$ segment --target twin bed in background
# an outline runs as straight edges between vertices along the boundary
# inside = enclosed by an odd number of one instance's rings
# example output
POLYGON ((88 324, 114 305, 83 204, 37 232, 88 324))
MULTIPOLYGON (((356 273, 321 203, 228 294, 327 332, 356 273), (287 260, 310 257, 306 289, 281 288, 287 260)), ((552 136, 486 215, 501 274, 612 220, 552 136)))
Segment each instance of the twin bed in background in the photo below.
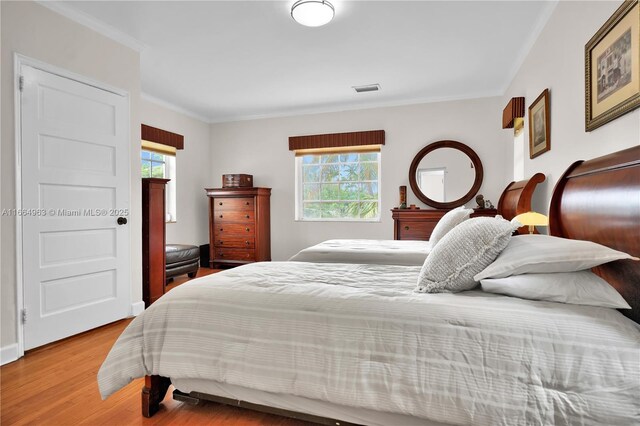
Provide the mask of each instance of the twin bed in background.
MULTIPOLYGON (((173 397, 187 401, 212 400, 269 411, 326 424, 434 425, 453 424, 636 424, 640 422, 640 370, 640 263, 614 253, 620 260, 603 264, 597 271, 621 294, 632 309, 618 310, 572 303, 554 303, 500 295, 477 290, 454 293, 423 294, 414 292, 422 266, 273 262, 257 263, 194 280, 169 292, 133 321, 117 341, 98 374, 100 390, 105 399, 136 377, 147 376, 142 398, 144 416, 155 414, 171 382, 177 388, 173 397)), ((640 146, 603 157, 572 165, 556 185, 550 209, 550 234, 572 240, 587 240, 639 257, 640 200, 640 146)), ((550 265, 541 260, 525 266, 559 275, 550 265)), ((512 243, 524 244, 537 236, 512 237, 504 252, 513 251, 512 243)), ((499 277, 500 257, 482 272, 492 270, 497 273, 486 278, 499 277)), ((574 259, 576 271, 592 263, 574 259)))
MULTIPOLYGON (((327 263, 383 264, 393 265, 421 266, 434 243, 425 239, 424 241, 412 240, 382 240, 360 239, 334 239, 325 241, 302 250, 288 260, 292 261, 327 263)), ((537 173, 529 179, 510 183, 501 194, 498 205, 498 214, 509 221, 519 214, 531 211, 531 203, 533 194, 537 185, 545 180, 545 174, 537 173)), ((527 232, 524 227, 518 232, 527 232)))

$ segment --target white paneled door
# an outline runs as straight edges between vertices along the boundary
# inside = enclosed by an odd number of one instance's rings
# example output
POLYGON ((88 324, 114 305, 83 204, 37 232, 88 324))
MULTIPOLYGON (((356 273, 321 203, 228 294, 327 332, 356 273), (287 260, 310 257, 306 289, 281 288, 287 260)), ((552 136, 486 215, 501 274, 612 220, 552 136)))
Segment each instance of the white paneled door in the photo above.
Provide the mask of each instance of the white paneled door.
POLYGON ((24 348, 29 349, 85 331, 128 316, 131 308, 130 261, 130 246, 128 218, 130 184, 129 165, 129 109, 127 97, 24 65, 21 69, 21 131, 22 263, 24 302, 24 348))

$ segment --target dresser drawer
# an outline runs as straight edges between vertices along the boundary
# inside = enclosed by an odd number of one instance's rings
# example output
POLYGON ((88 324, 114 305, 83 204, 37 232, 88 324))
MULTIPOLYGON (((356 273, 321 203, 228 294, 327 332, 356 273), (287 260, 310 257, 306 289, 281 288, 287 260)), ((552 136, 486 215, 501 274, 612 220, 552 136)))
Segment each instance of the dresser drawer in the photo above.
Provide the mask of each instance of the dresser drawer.
POLYGON ((255 225, 250 223, 241 224, 239 223, 216 223, 214 230, 214 236, 216 240, 227 237, 231 236, 238 237, 253 237, 255 230, 255 225))
POLYGON ((214 211, 222 210, 253 211, 254 209, 254 198, 244 197, 246 198, 218 198, 214 199, 214 211))
POLYGON ((253 226, 255 219, 255 212, 252 210, 241 211, 235 210, 219 210, 215 209, 214 212, 214 220, 217 227, 222 223, 233 222, 239 223, 245 225, 249 225, 253 226))
POLYGON ((401 221, 397 224, 398 230, 399 239, 404 240, 428 240, 437 222, 435 221, 431 222, 425 221, 401 221))
POLYGON ((240 248, 255 248, 255 240, 253 235, 247 236, 239 236, 228 235, 215 238, 214 245, 221 248, 225 247, 240 248))
POLYGON ((246 261, 255 261, 255 249, 225 248, 215 247, 214 254, 214 260, 223 260, 231 261, 229 260, 246 261))

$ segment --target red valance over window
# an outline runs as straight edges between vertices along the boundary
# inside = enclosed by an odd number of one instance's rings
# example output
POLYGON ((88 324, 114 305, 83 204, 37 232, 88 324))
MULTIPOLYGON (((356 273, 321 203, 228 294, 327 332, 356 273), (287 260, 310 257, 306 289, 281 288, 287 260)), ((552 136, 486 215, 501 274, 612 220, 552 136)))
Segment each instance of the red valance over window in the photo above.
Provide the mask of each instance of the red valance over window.
POLYGON ((357 149, 358 147, 379 146, 385 144, 385 130, 375 130, 373 131, 367 131, 343 133, 325 134, 302 136, 297 136, 289 137, 289 150, 298 151, 303 150, 336 149, 336 148, 353 147, 357 149))
POLYGON ((184 136, 179 134, 174 133, 143 124, 141 126, 142 141, 152 142, 172 147, 180 150, 184 149, 184 136))

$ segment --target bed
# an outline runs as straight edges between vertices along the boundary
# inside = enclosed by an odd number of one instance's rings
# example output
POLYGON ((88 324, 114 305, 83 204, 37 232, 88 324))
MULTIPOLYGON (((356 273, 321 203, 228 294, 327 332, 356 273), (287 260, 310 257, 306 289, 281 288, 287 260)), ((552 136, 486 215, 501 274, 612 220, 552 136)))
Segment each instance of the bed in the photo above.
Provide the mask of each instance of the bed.
MULTIPOLYGON (((382 264, 411 266, 422 265, 431 248, 429 241, 407 240, 336 239, 331 239, 303 249, 288 260, 292 261, 331 263, 382 264)), ((545 174, 537 173, 529 179, 510 183, 501 194, 498 205, 498 213, 509 220, 522 213, 531 211, 531 200, 537 185, 545 180, 545 174)))
POLYGON ((412 266, 422 265, 432 246, 429 241, 409 240, 383 240, 361 239, 331 239, 311 246, 300 251, 289 259, 289 261, 325 263, 382 264, 412 266))
MULTIPOLYGON (((640 353, 640 268, 637 262, 625 260, 606 264, 598 270, 621 293, 633 309, 623 315, 614 309, 531 301, 476 291, 453 294, 417 294, 412 291, 420 268, 394 265, 319 264, 300 262, 273 262, 248 265, 184 284, 161 298, 131 323, 113 347, 98 376, 102 397, 107 397, 134 378, 146 375, 142 398, 143 416, 153 416, 171 383, 176 387, 174 398, 189 401, 214 400, 328 424, 479 424, 632 424, 640 422, 640 373, 637 364, 640 353)), ((639 256, 637 236, 640 216, 640 146, 601 158, 572 165, 556 185, 550 210, 551 232, 557 236, 594 241, 639 256)))

